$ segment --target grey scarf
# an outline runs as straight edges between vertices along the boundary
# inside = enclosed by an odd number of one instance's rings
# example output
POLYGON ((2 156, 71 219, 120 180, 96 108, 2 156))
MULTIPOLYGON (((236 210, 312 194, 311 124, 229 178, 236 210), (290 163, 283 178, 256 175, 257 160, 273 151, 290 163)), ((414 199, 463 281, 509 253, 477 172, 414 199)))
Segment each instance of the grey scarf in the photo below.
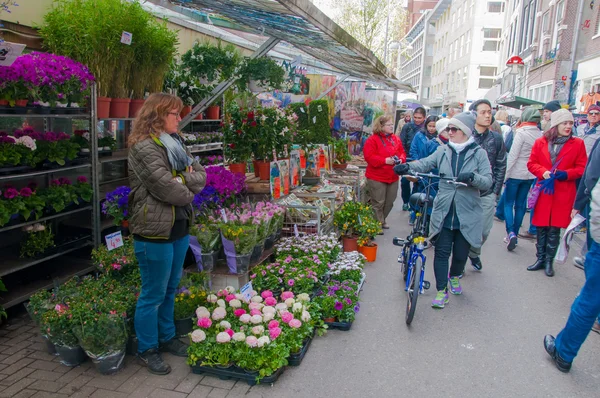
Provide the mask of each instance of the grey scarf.
POLYGON ((570 136, 564 137, 558 137, 551 142, 548 143, 548 147, 551 159, 552 164, 556 163, 556 161, 557 157, 565 143, 571 138, 571 134, 570 136))
POLYGON ((174 138, 172 135, 166 133, 162 133, 159 138, 159 139, 166 149, 170 165, 174 170, 179 171, 184 171, 186 167, 192 165, 193 159, 187 155, 183 144, 176 133, 174 138))

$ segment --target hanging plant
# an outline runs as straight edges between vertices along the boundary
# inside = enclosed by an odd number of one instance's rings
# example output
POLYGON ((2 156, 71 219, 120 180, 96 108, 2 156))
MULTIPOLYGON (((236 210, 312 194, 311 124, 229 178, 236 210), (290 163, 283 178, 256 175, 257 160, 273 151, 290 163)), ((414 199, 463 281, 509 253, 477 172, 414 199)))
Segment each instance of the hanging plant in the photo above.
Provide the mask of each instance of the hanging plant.
POLYGON ((201 44, 196 42, 192 49, 188 50, 182 57, 183 68, 188 68, 193 75, 201 79, 204 79, 203 84, 210 83, 216 83, 227 80, 234 76, 239 70, 240 66, 240 56, 236 47, 230 43, 224 46, 219 42, 216 46, 208 42, 201 44))
POLYGON ((285 70, 274 60, 268 57, 261 57, 252 59, 247 58, 240 70, 241 77, 238 80, 238 87, 241 89, 246 89, 249 81, 256 81, 259 86, 264 88, 269 91, 281 89, 284 79, 285 70))

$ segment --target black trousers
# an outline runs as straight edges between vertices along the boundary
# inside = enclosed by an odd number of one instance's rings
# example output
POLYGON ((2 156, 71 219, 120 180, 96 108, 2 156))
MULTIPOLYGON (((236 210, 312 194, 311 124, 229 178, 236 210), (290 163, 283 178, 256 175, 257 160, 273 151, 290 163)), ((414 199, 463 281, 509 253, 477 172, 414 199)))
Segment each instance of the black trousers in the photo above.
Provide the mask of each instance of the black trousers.
POLYGON ((448 276, 455 277, 461 274, 465 266, 471 246, 458 229, 452 230, 447 228, 443 228, 436 238, 435 245, 434 270, 436 281, 436 289, 439 291, 447 289, 448 276), (449 273, 449 258, 452 253, 452 263, 449 273))
POLYGON ((405 178, 403 176, 400 181, 401 189, 401 195, 403 202, 403 204, 409 204, 409 202, 411 194, 411 182, 405 178))

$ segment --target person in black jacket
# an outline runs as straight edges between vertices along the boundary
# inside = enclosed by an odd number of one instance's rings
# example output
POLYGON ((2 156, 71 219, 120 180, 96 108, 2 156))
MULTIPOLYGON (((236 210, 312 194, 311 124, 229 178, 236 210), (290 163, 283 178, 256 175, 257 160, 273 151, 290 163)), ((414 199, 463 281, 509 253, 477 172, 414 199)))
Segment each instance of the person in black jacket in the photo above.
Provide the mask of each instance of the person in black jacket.
MULTIPOLYGON (((400 134, 400 139, 404 148, 407 152, 410 150, 412 142, 416 134, 421 131, 425 132, 426 130, 425 124, 426 110, 422 107, 417 107, 413 114, 413 121, 404 125, 400 134)), ((410 181, 403 177, 401 180, 401 194, 403 202, 403 210, 406 211, 410 210, 409 202, 411 191, 410 181)))
MULTIPOLYGON (((475 140, 487 153, 491 166, 493 179, 493 183, 490 189, 480 192, 482 208, 483 238, 482 244, 486 242, 493 225, 493 219, 496 207, 504 181, 507 163, 506 149, 502 137, 498 132, 492 131, 489 128, 493 121, 491 104, 488 100, 482 99, 474 102, 469 109, 476 113, 476 117, 475 130, 473 136, 475 140)), ((471 248, 469 255, 473 268, 477 271, 481 271, 482 267, 482 263, 480 258, 481 248, 471 248)))

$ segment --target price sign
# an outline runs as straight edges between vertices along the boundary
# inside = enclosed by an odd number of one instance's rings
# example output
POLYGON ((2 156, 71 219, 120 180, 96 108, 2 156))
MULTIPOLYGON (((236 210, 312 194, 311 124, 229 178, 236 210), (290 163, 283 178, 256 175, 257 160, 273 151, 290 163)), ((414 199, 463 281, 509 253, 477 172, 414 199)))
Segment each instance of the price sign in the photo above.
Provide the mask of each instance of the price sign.
POLYGON ((116 232, 108 235, 106 235, 105 239, 107 246, 108 250, 110 251, 123 246, 123 240, 122 235, 120 231, 116 232))
POLYGON ((221 216, 222 218, 225 223, 229 222, 228 221, 226 214, 224 209, 222 209, 220 210, 221 216))
POLYGON ((316 116, 314 116, 313 119, 313 124, 316 124, 316 116))
POLYGON ((294 224, 294 231, 295 237, 299 237, 299 233, 298 229, 297 224, 294 224))
POLYGON ((320 105, 317 106, 318 112, 322 112, 322 106, 320 105))
POLYGON ((129 32, 123 31, 122 34, 121 39, 121 43, 128 45, 131 45, 132 41, 132 34, 129 32))
POLYGON ((240 293, 241 293, 245 300, 245 301, 249 302, 251 298, 251 293, 253 290, 252 286, 252 282, 248 282, 240 289, 240 293))
POLYGON ((305 111, 303 107, 301 107, 299 108, 302 113, 305 113, 305 111))

